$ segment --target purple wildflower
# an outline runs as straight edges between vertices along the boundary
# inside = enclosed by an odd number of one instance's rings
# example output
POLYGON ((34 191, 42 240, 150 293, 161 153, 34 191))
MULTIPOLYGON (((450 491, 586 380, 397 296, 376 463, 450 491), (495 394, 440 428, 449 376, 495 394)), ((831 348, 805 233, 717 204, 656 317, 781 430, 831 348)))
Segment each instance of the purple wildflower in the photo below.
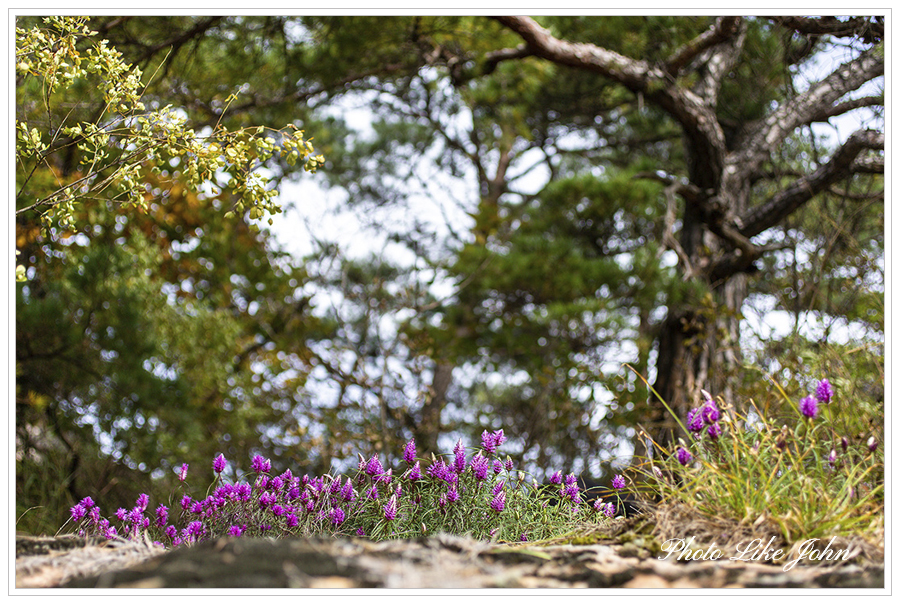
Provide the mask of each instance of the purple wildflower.
POLYGON ((571 483, 573 484, 568 484, 562 489, 561 494, 565 497, 576 503, 580 501, 580 487, 575 483, 571 483))
POLYGON ((818 401, 823 404, 829 403, 833 395, 833 389, 828 380, 824 379, 819 382, 815 392, 815 396, 818 401))
POLYGON ((235 537, 239 537, 242 535, 243 531, 242 527, 236 525, 232 525, 229 529, 227 535, 235 537))
POLYGON ((273 477, 269 482, 269 488, 274 491, 280 491, 284 485, 283 479, 279 477, 273 477))
POLYGON ((91 497, 85 497, 78 503, 86 510, 90 510, 93 506, 94 508, 95 504, 92 499, 91 497))
POLYGON ((397 513, 397 500, 396 496, 392 496, 387 504, 383 508, 385 518, 389 521, 393 521, 396 517, 397 513))
POLYGON ((179 481, 183 482, 186 478, 187 473, 189 465, 185 463, 181 467, 179 473, 179 481))
POLYGON ((252 492, 252 487, 247 483, 238 483, 235 487, 234 491, 240 500, 244 501, 248 501, 250 499, 252 492))
POLYGON ((379 476, 384 473, 384 469, 376 453, 370 460, 369 460, 367 464, 365 469, 366 473, 372 476, 379 476))
POLYGON ((353 488, 351 479, 348 478, 345 485, 341 490, 341 494, 342 498, 346 501, 353 501, 356 495, 356 494, 353 488))
POLYGON ((146 509, 149 503, 149 496, 146 494, 140 494, 136 501, 136 507, 139 507, 142 511, 146 509))
POLYGON ((365 536, 365 531, 360 527, 361 528, 357 528, 356 532, 357 536, 361 536, 359 537, 365 536))
POLYGON ((558 471, 551 475, 552 476, 548 479, 551 484, 558 485, 562 483, 562 471, 558 471))
POLYGON ((129 512, 127 516, 127 520, 133 525, 137 526, 142 524, 143 518, 143 511, 140 507, 135 507, 129 512))
POLYGON ((403 456, 404 461, 411 466, 415 462, 417 453, 415 440, 411 439, 405 446, 403 456))
POLYGON ((201 521, 192 521, 185 530, 187 535, 191 535, 195 537, 200 537, 206 531, 201 521))
POLYGON ((692 454, 686 449, 680 446, 676 453, 676 457, 679 463, 683 466, 687 466, 693 458, 692 454))
POLYGON ((156 526, 161 528, 167 523, 168 517, 168 508, 160 503, 156 510, 156 526))
POLYGON ((570 486, 576 483, 577 479, 573 472, 565 477, 564 482, 566 486, 570 486))
POLYGON ((456 485, 451 485, 447 493, 447 498, 448 502, 453 503, 459 500, 459 494, 457 490, 456 485))
POLYGON ((470 463, 477 482, 478 481, 482 481, 486 479, 490 468, 490 463, 489 459, 483 456, 478 452, 472 459, 470 463))
POLYGON ((708 426, 707 431, 708 435, 714 440, 717 440, 722 433, 722 429, 720 423, 713 423, 708 426))
POLYGON ((260 494, 259 498, 259 502, 260 508, 264 510, 269 507, 275 504, 277 500, 277 496, 273 493, 267 491, 260 494))
POLYGON ((870 452, 874 452, 877 449, 878 443, 874 437, 875 436, 873 436, 868 439, 867 443, 867 447, 870 452))
POLYGON ((845 437, 841 437, 841 443, 842 449, 843 449, 845 453, 847 451, 849 446, 849 442, 847 438, 845 437))
POLYGON ((605 505, 604 513, 607 517, 612 518, 615 514, 615 505, 611 502, 610 502, 605 505))
POLYGON ((82 504, 78 503, 70 509, 72 520, 77 521, 81 520, 86 514, 86 511, 82 504))
POLYGON ((811 419, 815 418, 818 412, 818 406, 817 402, 815 398, 811 396, 808 396, 801 400, 800 405, 800 410, 803 415, 811 419))
POLYGON ((620 490, 626 487, 625 479, 620 475, 615 475, 612 481, 612 485, 616 490, 620 490))
POLYGON ((702 414, 700 409, 695 410, 689 410, 687 417, 688 429, 694 433, 699 433, 703 428, 704 424, 702 414))
POLYGON ((408 478, 412 481, 416 481, 420 479, 422 474, 421 473, 420 462, 416 461, 414 466, 409 472, 408 478))
POLYGON ((172 525, 168 525, 165 529, 165 533, 168 538, 173 539, 177 536, 177 531, 176 527, 172 525))
POLYGON ((519 540, 522 542, 527 542, 528 540, 527 535, 528 534, 525 533, 521 534, 519 540))
POLYGON ((224 471, 227 464, 227 460, 225 459, 224 455, 220 453, 213 461, 213 468, 215 473, 219 474, 224 471))
POLYGON ((289 513, 286 518, 286 524, 288 528, 294 528, 298 526, 299 520, 297 516, 293 513, 289 513))
POLYGON ((496 475, 497 474, 501 473, 503 469, 503 463, 499 460, 494 460, 493 463, 493 471, 496 475))
POLYGON ((454 448, 454 470, 457 474, 461 474, 465 470, 466 464, 465 448, 460 438, 454 448))
POLYGON ((329 518, 332 524, 336 526, 344 522, 345 518, 345 514, 343 510, 339 507, 332 509, 329 514, 329 518))
POLYGON ((828 457, 828 462, 832 464, 836 461, 837 457, 837 453, 835 449, 833 448, 830 453, 828 457))
POLYGON ((492 495, 495 496, 504 489, 505 485, 505 481, 498 481, 500 482, 496 483, 492 489, 492 495))
POLYGON ((104 534, 104 538, 108 540, 115 540, 118 536, 117 531, 115 527, 108 527, 104 534))
POLYGON ((284 508, 279 504, 275 504, 272 508, 272 514, 277 517, 281 517, 281 516, 285 515, 286 512, 284 508))
POLYGON ((488 430, 483 431, 481 439, 482 443, 482 447, 487 454, 492 454, 496 450, 496 446, 494 436, 488 430))
POLYGON ((253 457, 251 465, 251 469, 258 474, 263 473, 268 473, 271 469, 271 461, 258 454, 253 457))
POLYGON ((128 512, 126 509, 122 508, 118 508, 115 515, 116 515, 117 519, 121 521, 124 521, 126 516, 127 516, 128 512))
POLYGON ((705 424, 712 425, 720 419, 720 412, 714 401, 708 400, 704 406, 700 410, 700 414, 705 424))
POLYGON ((195 514, 201 514, 203 510, 203 502, 199 501, 194 501, 191 506, 190 511, 195 514))
POLYGON ((504 467, 507 471, 511 471, 513 468, 513 460, 508 455, 507 458, 505 462, 504 463, 504 467))
POLYGON ((492 500, 490 504, 491 508, 496 512, 499 513, 503 511, 505 507, 506 499, 505 491, 501 490, 492 500))
POLYGON ((95 525, 99 523, 100 519, 100 512, 99 507, 92 507, 88 512, 88 516, 92 521, 95 525))
POLYGON ((367 492, 367 497, 370 499, 374 500, 378 498, 377 488, 373 485, 367 492))

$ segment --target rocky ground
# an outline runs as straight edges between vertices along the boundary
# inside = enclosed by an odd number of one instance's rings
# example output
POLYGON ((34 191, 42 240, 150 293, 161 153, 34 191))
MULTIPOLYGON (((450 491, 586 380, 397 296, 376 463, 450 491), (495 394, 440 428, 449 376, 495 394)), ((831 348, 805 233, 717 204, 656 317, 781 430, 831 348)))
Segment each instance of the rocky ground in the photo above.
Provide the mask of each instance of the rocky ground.
POLYGON ((280 540, 224 538, 167 552, 148 544, 90 543, 76 537, 50 538, 17 537, 16 587, 111 588, 612 588, 735 588, 884 588, 884 561, 873 561, 857 554, 853 559, 829 565, 804 560, 786 573, 780 565, 730 560, 678 562, 662 561, 658 542, 646 538, 622 539, 578 545, 497 545, 443 534, 414 541, 373 542, 353 539, 286 539, 280 540))

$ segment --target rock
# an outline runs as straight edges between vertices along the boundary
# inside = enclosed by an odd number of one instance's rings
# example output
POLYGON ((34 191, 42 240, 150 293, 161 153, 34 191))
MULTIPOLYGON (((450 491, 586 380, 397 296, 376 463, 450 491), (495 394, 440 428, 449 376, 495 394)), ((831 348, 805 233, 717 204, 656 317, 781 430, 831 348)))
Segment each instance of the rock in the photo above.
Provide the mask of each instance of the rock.
MULTIPOLYGON (((145 548, 142 559, 125 567, 113 564, 89 575, 82 572, 56 573, 61 579, 53 585, 68 588, 110 587, 145 588, 474 588, 578 587, 582 588, 657 587, 706 588, 740 587, 759 588, 823 587, 884 588, 884 562, 831 566, 800 564, 785 573, 780 565, 726 560, 706 560, 678 563, 660 560, 641 547, 639 557, 625 557, 636 544, 601 543, 586 545, 500 545, 444 535, 412 541, 375 542, 353 539, 293 538, 278 540, 243 538, 223 538, 163 553, 145 548)), ((38 559, 55 560, 56 569, 69 557, 70 564, 84 564, 84 552, 91 548, 96 570, 98 552, 111 558, 117 548, 92 545, 41 556, 24 556, 16 561, 16 587, 28 587, 27 578, 36 576, 20 565, 20 561, 38 559)))

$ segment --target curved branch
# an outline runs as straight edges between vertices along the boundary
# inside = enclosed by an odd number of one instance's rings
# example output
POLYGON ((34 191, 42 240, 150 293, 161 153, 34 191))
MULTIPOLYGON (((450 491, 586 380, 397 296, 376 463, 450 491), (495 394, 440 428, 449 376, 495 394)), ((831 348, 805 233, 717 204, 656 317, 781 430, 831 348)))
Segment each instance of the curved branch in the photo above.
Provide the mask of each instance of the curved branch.
POLYGON ((819 116, 829 111, 829 107, 843 96, 857 89, 867 82, 884 74, 884 57, 872 52, 866 52, 849 62, 842 65, 827 77, 810 87, 807 91, 779 107, 771 114, 757 123, 743 144, 733 164, 748 172, 756 171, 761 163, 767 159, 773 149, 779 145, 798 127, 817 121, 819 116))
POLYGON ((663 80, 664 73, 657 68, 652 68, 648 62, 631 58, 592 44, 573 43, 557 39, 551 33, 529 17, 515 16, 496 16, 492 18, 520 36, 534 55, 544 58, 553 62, 595 72, 608 77, 636 92, 645 91, 650 80, 663 80))
POLYGON ((877 18, 874 22, 868 17, 854 17, 847 21, 841 21, 832 16, 816 17, 818 18, 794 16, 775 16, 766 18, 786 28, 793 30, 800 34, 816 37, 826 35, 837 37, 858 37, 868 43, 876 43, 884 39, 884 21, 877 18))
MULTIPOLYGON (((817 194, 825 190, 835 182, 853 173, 858 165, 867 164, 856 159, 865 149, 884 149, 884 134, 870 130, 859 130, 849 137, 842 147, 832 156, 831 160, 807 176, 798 179, 767 201, 753 208, 738 221, 740 233, 745 237, 750 238, 780 223, 784 218, 793 213, 817 194)), ((872 168, 878 163, 872 162, 872 168)))
POLYGON ((740 17, 720 17, 709 29, 677 49, 665 63, 664 69, 670 74, 675 75, 686 65, 705 50, 722 42, 735 34, 741 20, 740 17))

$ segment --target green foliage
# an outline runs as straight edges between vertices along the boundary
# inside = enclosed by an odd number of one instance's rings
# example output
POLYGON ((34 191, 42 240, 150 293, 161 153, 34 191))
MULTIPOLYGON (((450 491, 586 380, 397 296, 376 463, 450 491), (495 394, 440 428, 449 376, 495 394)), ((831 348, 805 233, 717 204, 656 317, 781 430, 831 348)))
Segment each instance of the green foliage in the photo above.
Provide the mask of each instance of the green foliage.
POLYGON ((148 201, 143 182, 148 172, 169 174, 166 166, 178 166, 173 177, 194 190, 223 180, 239 197, 232 209, 237 212, 249 211, 251 221, 281 211, 267 180, 257 170, 277 150, 290 166, 299 161, 307 171, 314 171, 324 158, 313 154, 313 147, 295 127, 269 132, 263 127, 231 131, 219 124, 202 136, 187 126, 187 116, 170 105, 148 112, 142 100, 142 70, 125 63, 120 52, 110 48, 106 40, 97 41, 83 18, 49 17, 44 28, 16 29, 17 117, 16 121, 17 215, 37 209, 45 226, 56 225, 65 229, 74 226, 76 206, 97 199, 106 199, 145 209, 148 201), (97 87, 103 99, 102 108, 91 121, 74 120, 65 108, 78 88, 97 87), (56 177, 56 187, 47 189, 32 178, 36 171, 47 169, 56 177), (61 167, 54 157, 71 153, 74 146, 79 161, 61 167), (87 51, 78 49, 87 42, 87 51))
MULTIPOLYGON (((863 535, 871 537, 882 533, 884 524, 884 456, 879 433, 852 435, 845 431, 848 417, 863 417, 874 426, 883 424, 883 407, 870 400, 864 413, 859 410, 862 399, 848 396, 843 380, 834 379, 840 383, 831 402, 819 405, 819 413, 813 419, 800 414, 797 396, 790 396, 776 383, 778 403, 773 409, 751 403, 747 415, 722 406, 722 435, 712 440, 705 432, 671 447, 656 446, 661 458, 642 461, 649 485, 667 502, 683 502, 707 517, 731 519, 746 524, 768 523, 777 527, 789 544, 812 538, 826 538, 837 535, 863 535), (678 448, 689 451, 693 458, 684 465, 677 458, 678 448)), ((811 390, 800 390, 803 397, 811 390)))

